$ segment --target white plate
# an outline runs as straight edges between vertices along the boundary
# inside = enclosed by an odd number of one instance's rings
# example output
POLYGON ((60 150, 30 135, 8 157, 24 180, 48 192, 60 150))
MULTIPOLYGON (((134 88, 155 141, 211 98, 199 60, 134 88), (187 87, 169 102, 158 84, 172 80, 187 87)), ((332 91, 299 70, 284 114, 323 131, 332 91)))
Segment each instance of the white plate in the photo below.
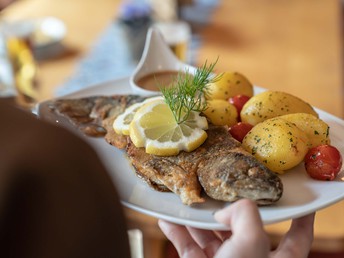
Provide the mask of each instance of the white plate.
MULTIPOLYGON (((217 210, 229 204, 229 203, 207 199, 205 203, 196 205, 191 207, 183 205, 178 196, 172 193, 157 192, 153 190, 141 180, 136 177, 134 170, 131 166, 123 151, 117 149, 109 145, 101 138, 93 138, 84 136, 97 151, 108 169, 120 195, 123 205, 145 214, 164 219, 175 223, 192 226, 205 229, 225 229, 224 226, 216 222, 213 218, 213 213, 217 210)), ((344 182, 340 180, 344 175, 343 169, 337 179, 331 182, 314 180, 308 177, 302 164, 281 176, 284 187, 284 192, 282 198, 273 206, 259 208, 263 220, 265 224, 269 224, 299 217, 326 207, 344 199, 344 182)), ((128 78, 124 78, 115 81, 87 88, 64 97, 75 98, 96 95, 125 94, 131 93, 128 78)), ((344 154, 344 121, 320 110, 317 110, 321 118, 330 125, 330 135, 332 144, 338 148, 343 156, 344 154)), ((42 118, 58 122, 65 124, 62 120, 53 116, 48 111, 44 103, 39 106, 39 113, 42 118)), ((255 87, 256 92, 264 91, 262 88, 255 87)))

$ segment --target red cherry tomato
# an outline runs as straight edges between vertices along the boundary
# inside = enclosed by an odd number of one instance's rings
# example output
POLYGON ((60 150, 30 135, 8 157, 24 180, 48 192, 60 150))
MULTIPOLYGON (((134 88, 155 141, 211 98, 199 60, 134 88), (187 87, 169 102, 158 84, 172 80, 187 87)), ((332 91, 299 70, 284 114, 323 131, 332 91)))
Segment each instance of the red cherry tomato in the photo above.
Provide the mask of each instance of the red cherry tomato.
POLYGON ((245 95, 237 95, 235 96, 234 96, 230 98, 229 97, 229 102, 235 106, 238 112, 239 115, 240 113, 242 109, 242 108, 246 102, 251 98, 245 95))
POLYGON ((334 180, 339 172, 342 166, 342 157, 338 149, 332 146, 328 145, 319 145, 321 146, 314 147, 309 150, 305 157, 305 167, 308 174, 311 177, 318 180, 328 180, 326 181, 334 180))
POLYGON ((232 136, 234 138, 240 142, 242 142, 243 139, 246 135, 253 127, 251 124, 243 122, 240 122, 230 127, 228 131, 232 136))

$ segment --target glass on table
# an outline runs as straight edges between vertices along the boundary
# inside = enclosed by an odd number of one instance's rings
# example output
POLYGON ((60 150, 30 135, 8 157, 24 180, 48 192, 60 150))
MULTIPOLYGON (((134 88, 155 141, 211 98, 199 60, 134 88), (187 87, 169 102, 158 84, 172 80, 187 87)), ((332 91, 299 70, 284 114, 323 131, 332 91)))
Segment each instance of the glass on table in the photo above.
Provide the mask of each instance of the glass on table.
POLYGON ((166 42, 169 46, 173 52, 180 60, 184 62, 188 62, 188 48, 191 38, 191 30, 190 26, 187 22, 181 21, 168 21, 164 22, 157 22, 153 25, 158 28, 166 42))

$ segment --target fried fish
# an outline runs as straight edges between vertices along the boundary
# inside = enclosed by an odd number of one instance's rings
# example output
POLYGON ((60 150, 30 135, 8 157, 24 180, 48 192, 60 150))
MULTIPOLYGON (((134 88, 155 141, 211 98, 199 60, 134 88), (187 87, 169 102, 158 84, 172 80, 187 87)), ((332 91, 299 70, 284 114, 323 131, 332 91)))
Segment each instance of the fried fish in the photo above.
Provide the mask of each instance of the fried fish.
POLYGON ((207 131, 208 137, 206 141, 198 148, 191 152, 182 152, 175 156, 168 156, 164 157, 147 154, 143 148, 136 148, 130 141, 127 147, 127 153, 138 174, 152 178, 147 175, 153 175, 172 191, 179 195, 184 204, 190 204, 198 202, 199 194, 198 189, 195 185, 196 178, 207 195, 213 199, 232 202, 241 198, 248 198, 255 201, 260 205, 266 205, 274 203, 282 197, 283 186, 279 177, 259 162, 250 154, 241 148, 241 144, 229 135, 225 127, 219 126, 210 126, 207 131))
POLYGON ((75 99, 61 99, 52 101, 49 105, 51 111, 70 120, 73 125, 87 135, 92 136, 103 136, 107 142, 121 149, 125 149, 138 176, 144 180, 150 187, 160 191, 171 191, 179 195, 183 203, 187 205, 204 202, 202 195, 202 190, 210 197, 217 200, 232 202, 242 198, 248 198, 255 201, 260 205, 269 205, 275 203, 281 198, 283 191, 283 186, 279 177, 267 168, 242 148, 240 143, 230 136, 226 128, 221 126, 210 126, 207 132, 209 138, 198 148, 191 152, 181 152, 177 155, 164 157, 147 154, 144 149, 135 147, 128 136, 119 135, 115 133, 112 127, 114 119, 132 104, 143 101, 144 97, 133 95, 118 95, 107 97, 103 96, 75 99))

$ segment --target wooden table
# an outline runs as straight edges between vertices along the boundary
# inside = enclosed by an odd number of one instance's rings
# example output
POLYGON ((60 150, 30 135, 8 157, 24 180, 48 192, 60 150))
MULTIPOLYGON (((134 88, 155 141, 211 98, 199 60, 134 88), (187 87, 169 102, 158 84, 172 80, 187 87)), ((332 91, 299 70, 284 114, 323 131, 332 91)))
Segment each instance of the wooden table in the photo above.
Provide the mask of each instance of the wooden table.
POLYGON ((255 84, 269 89, 286 91, 299 97, 326 111, 343 118, 344 114, 344 97, 342 73, 343 69, 343 54, 342 50, 343 44, 341 27, 342 17, 342 11, 340 1, 333 0, 327 1, 295 0, 288 1, 250 0, 243 1, 222 1, 220 7, 215 10, 209 25, 201 31, 204 41, 198 56, 198 61, 201 62, 206 59, 213 59, 219 56, 219 61, 216 67, 221 71, 237 70, 244 74, 255 84))
MULTIPOLYGON (((200 29, 202 43, 198 53, 197 63, 202 64, 206 59, 213 60, 219 55, 217 71, 239 71, 246 75, 254 84, 274 90, 283 90, 298 96, 314 105, 344 119, 344 109, 342 48, 343 42, 341 35, 341 8, 339 0, 318 1, 306 0, 274 1, 262 0, 232 0, 221 2, 212 15, 209 25, 200 29)), ((23 0, 12 5, 3 14, 5 18, 12 19, 38 17, 49 15, 55 16, 63 20, 67 25, 68 33, 64 43, 74 50, 71 54, 58 59, 39 63, 42 92, 41 100, 51 98, 56 87, 73 73, 77 63, 87 52, 96 38, 117 14, 120 1, 108 0, 99 1, 89 0, 23 0)), ((344 251, 344 201, 318 212, 315 227, 315 238, 313 249, 327 252, 344 251)), ((156 224, 156 219, 126 209, 129 225, 143 229, 145 238, 146 257, 157 257, 162 252, 162 248, 153 248, 152 239, 164 239, 156 224)), ((286 232, 290 222, 283 222, 265 227, 275 242, 286 232)))

